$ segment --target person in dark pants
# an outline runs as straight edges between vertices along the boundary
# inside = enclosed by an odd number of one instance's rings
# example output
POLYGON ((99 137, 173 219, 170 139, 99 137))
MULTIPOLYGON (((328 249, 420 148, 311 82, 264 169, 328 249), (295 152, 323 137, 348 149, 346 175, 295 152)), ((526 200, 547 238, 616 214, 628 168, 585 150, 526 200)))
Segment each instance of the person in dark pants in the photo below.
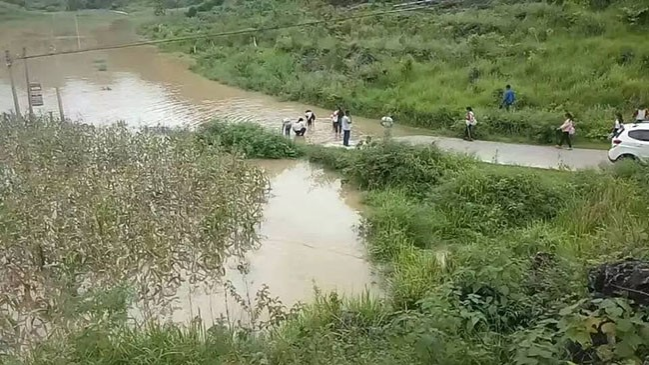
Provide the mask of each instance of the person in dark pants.
POLYGON ((344 112, 342 107, 339 106, 335 112, 336 116, 336 122, 334 122, 334 131, 336 135, 337 136, 341 136, 340 135, 342 131, 342 120, 344 116, 344 112))
POLYGON ((290 133, 292 125, 292 123, 290 119, 288 118, 284 118, 282 125, 282 128, 284 136, 289 137, 290 137, 290 133))
POLYGON ((312 126, 314 123, 316 119, 315 113, 310 110, 307 110, 305 113, 306 122, 308 127, 312 126))
POLYGON ((351 117, 349 111, 346 111, 341 119, 341 125, 343 133, 343 145, 347 147, 349 146, 350 139, 351 133, 351 123, 352 125, 351 117))
POLYGON ((299 118, 297 122, 295 122, 292 126, 294 132, 296 136, 304 136, 307 129, 305 125, 304 120, 303 118, 299 118))
POLYGON ((560 148, 567 142, 569 150, 572 150, 572 137, 575 132, 574 122, 573 117, 571 113, 566 113, 565 116, 566 119, 562 125, 558 128, 557 128, 560 133, 560 139, 557 147, 560 148))
POLYGON ((464 139, 469 141, 473 141, 474 132, 474 128, 477 123, 474 112, 470 106, 466 108, 466 112, 465 121, 466 125, 464 139))
POLYGON ((500 106, 502 108, 504 108, 509 111, 511 107, 514 104, 515 100, 515 94, 511 87, 512 86, 508 84, 506 87, 505 91, 503 94, 503 99, 500 106))

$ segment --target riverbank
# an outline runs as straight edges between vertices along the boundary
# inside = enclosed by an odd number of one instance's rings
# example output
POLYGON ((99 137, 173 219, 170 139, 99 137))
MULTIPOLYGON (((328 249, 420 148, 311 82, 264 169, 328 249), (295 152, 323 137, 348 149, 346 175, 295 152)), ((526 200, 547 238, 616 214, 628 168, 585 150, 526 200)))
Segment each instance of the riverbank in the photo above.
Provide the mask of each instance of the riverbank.
MULTIPOLYGON (((207 329, 197 320, 190 327, 152 325, 134 330, 108 321, 36 350, 32 364, 77 363, 96 362, 110 364, 154 361, 159 364, 220 362, 242 364, 442 364, 449 365, 558 364, 565 360, 584 365, 593 361, 632 361, 649 357, 649 323, 644 312, 624 297, 594 299, 585 288, 589 285, 588 268, 628 256, 649 260, 646 237, 641 232, 648 230, 645 184, 649 175, 647 168, 625 163, 603 171, 563 172, 483 164, 466 157, 446 154, 431 146, 417 147, 382 141, 354 150, 297 145, 254 126, 217 124, 196 134, 201 151, 247 151, 251 157, 303 157, 341 173, 350 184, 363 190, 366 209, 361 231, 373 262, 381 267, 387 283, 387 298, 380 300, 363 297, 346 301, 334 294, 320 293, 315 303, 293 312, 277 307, 265 331, 218 325, 207 329), (613 323, 615 342, 591 341, 591 323, 613 323), (252 127, 260 130, 255 136, 249 133, 252 127)), ((610 327, 599 329, 610 334, 610 327)))
MULTIPOLYGON (((645 21, 633 16, 634 6, 615 1, 607 9, 591 9, 571 4, 530 3, 449 10, 423 11, 384 15, 338 23, 195 40, 164 45, 164 49, 192 54, 197 61, 195 71, 211 79, 293 100, 300 100, 332 109, 339 103, 352 110, 353 114, 377 118, 392 112, 399 123, 422 127, 447 135, 461 135, 464 107, 471 105, 479 120, 478 137, 483 139, 524 141, 545 144, 554 142, 556 127, 562 123, 565 109, 576 114, 579 142, 598 145, 609 133, 615 110, 628 117, 639 104, 649 99, 649 93, 641 86, 647 82, 642 55, 649 52, 639 41, 644 35, 634 22, 645 21), (517 106, 513 112, 499 111, 500 94, 506 84, 512 84, 517 94, 517 106)), ((250 28, 280 26, 294 23, 357 15, 386 9, 379 6, 350 10, 335 8, 318 1, 300 7, 291 1, 263 1, 236 7, 227 1, 213 12, 199 12, 195 18, 178 15, 157 19, 142 30, 147 37, 159 40, 204 33, 218 33, 250 28)))

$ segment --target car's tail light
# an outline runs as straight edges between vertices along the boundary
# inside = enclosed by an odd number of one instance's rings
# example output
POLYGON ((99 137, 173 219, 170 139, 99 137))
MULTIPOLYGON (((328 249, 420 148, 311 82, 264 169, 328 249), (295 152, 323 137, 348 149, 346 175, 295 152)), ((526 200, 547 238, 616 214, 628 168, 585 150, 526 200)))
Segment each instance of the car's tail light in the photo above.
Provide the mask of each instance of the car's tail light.
POLYGON ((614 145, 617 145, 623 142, 619 139, 615 139, 612 141, 614 145))

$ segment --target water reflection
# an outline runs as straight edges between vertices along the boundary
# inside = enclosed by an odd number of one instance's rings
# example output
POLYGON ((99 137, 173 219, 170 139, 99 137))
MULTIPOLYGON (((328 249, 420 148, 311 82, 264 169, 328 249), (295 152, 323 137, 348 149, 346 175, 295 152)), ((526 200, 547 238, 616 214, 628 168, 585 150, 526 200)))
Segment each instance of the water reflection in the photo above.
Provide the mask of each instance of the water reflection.
MULTIPOLYGON (((290 306, 300 301, 308 301, 313 297, 315 285, 324 291, 335 290, 343 294, 359 294, 367 290, 377 295, 378 291, 374 276, 365 258, 365 251, 355 228, 360 224, 360 214, 344 202, 343 196, 355 195, 358 193, 342 190, 340 179, 333 178, 313 184, 313 171, 320 169, 304 161, 283 161, 253 161, 271 176, 272 193, 264 212, 264 219, 261 226, 262 245, 259 249, 248 254, 243 261, 250 270, 245 276, 236 268, 242 261, 232 260, 228 263, 225 280, 231 280, 240 294, 253 297, 263 284, 268 285, 273 296, 277 296, 285 305, 290 306)), ((180 288, 176 304, 178 309, 165 318, 178 322, 185 322, 200 314, 203 320, 210 323, 228 312, 231 317, 246 320, 246 313, 232 298, 228 298, 222 287, 205 291, 202 286, 192 287, 184 285, 180 288)))

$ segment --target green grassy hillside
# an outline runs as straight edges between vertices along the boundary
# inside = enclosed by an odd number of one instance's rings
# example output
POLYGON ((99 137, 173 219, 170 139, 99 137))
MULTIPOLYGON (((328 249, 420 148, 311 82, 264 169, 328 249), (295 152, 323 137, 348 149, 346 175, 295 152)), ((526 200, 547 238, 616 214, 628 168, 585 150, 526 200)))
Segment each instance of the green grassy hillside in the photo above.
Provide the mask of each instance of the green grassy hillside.
MULTIPOLYGON (((198 62, 195 70, 209 78, 295 100, 301 100, 330 108, 341 102, 358 114, 376 118, 392 111, 400 122, 455 134, 461 132, 464 107, 471 105, 476 111, 481 138, 510 138, 546 143, 552 142, 565 110, 573 112, 577 118, 578 137, 594 140, 604 139, 611 126, 614 112, 619 111, 628 117, 639 104, 649 102, 649 43, 645 41, 649 24, 649 1, 623 2, 592 0, 590 4, 529 2, 411 12, 305 27, 226 37, 219 37, 170 45, 169 49, 192 53, 198 62), (515 112, 504 112, 498 108, 503 88, 508 83, 513 85, 518 98, 515 112)), ((204 7, 193 17, 178 15, 162 18, 144 28, 146 36, 158 39, 255 27, 265 27, 349 16, 392 8, 378 5, 351 10, 333 7, 318 0, 307 1, 239 1, 204 7)))

